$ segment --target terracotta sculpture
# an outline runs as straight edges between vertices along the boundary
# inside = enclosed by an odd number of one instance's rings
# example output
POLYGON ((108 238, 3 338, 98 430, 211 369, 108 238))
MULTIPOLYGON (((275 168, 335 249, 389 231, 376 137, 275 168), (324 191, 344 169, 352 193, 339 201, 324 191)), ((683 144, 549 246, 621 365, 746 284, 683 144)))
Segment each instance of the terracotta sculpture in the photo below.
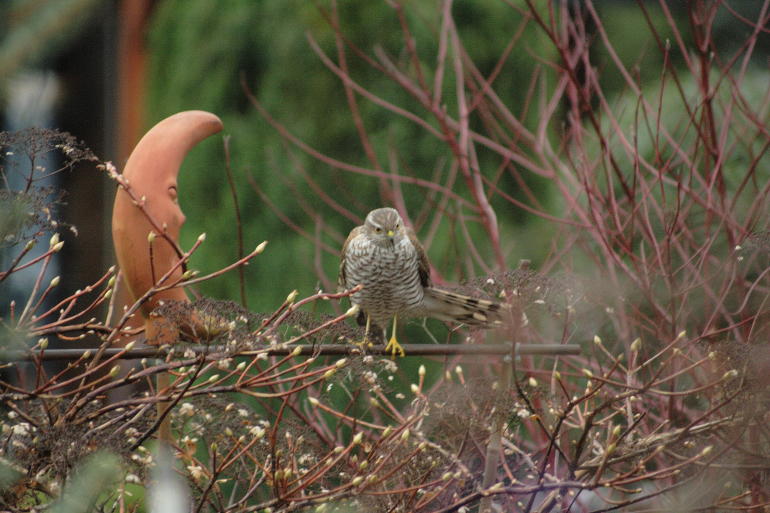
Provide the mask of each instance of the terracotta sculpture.
MULTIPOLYGON (((172 284, 183 275, 183 266, 177 265, 182 255, 178 243, 180 230, 185 220, 177 199, 177 178, 181 164, 190 149, 207 137, 221 131, 223 127, 221 120, 213 114, 202 111, 185 111, 173 115, 161 121, 148 131, 135 147, 126 164, 122 175, 130 190, 130 195, 123 186, 118 187, 113 210, 112 229, 117 260, 132 300, 140 299, 171 270, 177 266, 162 284, 172 284)), ((157 345, 175 342, 177 333, 151 314, 160 302, 169 300, 190 301, 183 289, 178 287, 152 294, 140 307, 145 321, 145 333, 148 343, 157 345)))

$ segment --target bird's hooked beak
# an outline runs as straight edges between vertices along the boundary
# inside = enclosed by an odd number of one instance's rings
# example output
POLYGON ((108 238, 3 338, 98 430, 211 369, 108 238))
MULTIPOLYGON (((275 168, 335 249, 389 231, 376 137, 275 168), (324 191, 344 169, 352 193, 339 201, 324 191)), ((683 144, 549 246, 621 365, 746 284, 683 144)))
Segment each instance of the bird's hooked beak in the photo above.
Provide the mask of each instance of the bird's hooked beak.
POLYGON ((387 230, 386 234, 388 238, 389 239, 387 239, 393 249, 395 246, 395 240, 394 236, 395 234, 394 230, 387 230))

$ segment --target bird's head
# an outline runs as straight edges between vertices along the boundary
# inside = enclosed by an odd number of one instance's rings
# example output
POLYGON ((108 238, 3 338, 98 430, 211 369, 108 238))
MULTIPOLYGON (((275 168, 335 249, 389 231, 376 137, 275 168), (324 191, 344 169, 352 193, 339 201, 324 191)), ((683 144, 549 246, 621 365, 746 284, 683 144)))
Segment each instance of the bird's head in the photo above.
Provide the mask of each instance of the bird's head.
POLYGON ((404 237, 404 230, 403 223, 397 211, 392 208, 380 208, 371 211, 367 216, 364 225, 367 233, 372 240, 377 244, 384 246, 393 246, 404 237))

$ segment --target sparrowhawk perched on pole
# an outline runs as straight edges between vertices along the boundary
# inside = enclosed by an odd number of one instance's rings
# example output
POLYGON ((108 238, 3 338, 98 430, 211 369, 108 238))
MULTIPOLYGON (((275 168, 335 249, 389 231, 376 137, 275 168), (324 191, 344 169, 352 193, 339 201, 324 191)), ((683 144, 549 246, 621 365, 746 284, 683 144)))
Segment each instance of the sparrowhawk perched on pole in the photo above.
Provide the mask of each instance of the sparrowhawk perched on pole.
POLYGON ((367 344, 372 323, 383 329, 383 336, 388 322, 392 319, 393 323, 391 337, 385 350, 403 356, 404 352, 396 337, 397 322, 399 317, 430 317, 445 321, 487 327, 501 324, 501 303, 470 297, 431 287, 429 262, 425 251, 411 228, 405 226, 398 212, 392 208, 379 208, 369 212, 363 225, 353 228, 342 248, 339 282, 340 287, 348 290, 362 284, 362 289, 351 295, 351 302, 367 320, 363 344, 367 344))

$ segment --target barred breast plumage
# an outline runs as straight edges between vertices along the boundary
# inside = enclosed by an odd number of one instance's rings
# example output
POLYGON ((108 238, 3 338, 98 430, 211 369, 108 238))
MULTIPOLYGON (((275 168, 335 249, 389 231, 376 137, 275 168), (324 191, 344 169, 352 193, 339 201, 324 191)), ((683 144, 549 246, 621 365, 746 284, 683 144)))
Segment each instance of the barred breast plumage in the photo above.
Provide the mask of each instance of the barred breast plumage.
POLYGON ((374 244, 366 237, 357 237, 352 240, 347 249, 344 272, 345 276, 345 287, 349 289, 357 285, 363 285, 363 289, 353 294, 351 299, 354 304, 358 304, 372 319, 374 323, 382 327, 396 315, 403 315, 413 312, 421 306, 424 294, 424 289, 419 277, 419 269, 417 252, 408 237, 403 237, 396 241, 382 245, 374 244))
POLYGON ((429 267, 427 256, 412 230, 404 225, 397 211, 391 208, 381 208, 369 212, 364 224, 352 229, 343 247, 339 278, 340 287, 348 290, 362 284, 362 289, 351 295, 351 302, 360 308, 367 322, 367 336, 372 321, 384 331, 385 323, 392 319, 394 323, 391 341, 388 345, 404 354, 395 338, 396 318, 406 316, 427 316, 450 322, 457 322, 486 327, 494 326, 501 322, 501 305, 495 302, 464 296, 430 286, 429 267))

